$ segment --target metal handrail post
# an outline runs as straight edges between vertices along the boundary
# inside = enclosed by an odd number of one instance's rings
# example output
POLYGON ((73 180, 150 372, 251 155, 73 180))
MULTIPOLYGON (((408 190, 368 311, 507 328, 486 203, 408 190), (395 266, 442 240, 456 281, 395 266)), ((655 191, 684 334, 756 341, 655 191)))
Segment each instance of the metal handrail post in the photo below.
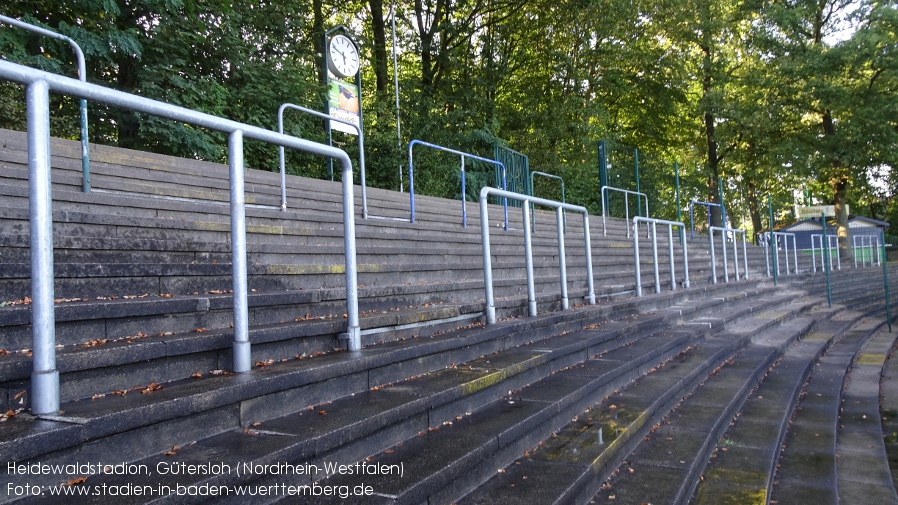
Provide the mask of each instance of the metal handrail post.
POLYGON ((589 304, 593 305, 596 303, 596 299, 594 287, 592 255, 591 246, 591 241, 589 229, 589 214, 584 209, 583 216, 584 242, 586 262, 588 295, 587 296, 589 304))
POLYGON ((817 271, 816 262, 816 251, 815 240, 819 235, 821 242, 821 258, 822 256, 822 235, 812 234, 811 237, 812 264, 812 270, 815 275, 817 271))
POLYGON ((690 202, 690 210, 691 232, 691 239, 694 240, 695 236, 694 215, 694 208, 692 204, 692 202, 690 202))
POLYGON ((633 235, 634 246, 635 274, 636 293, 637 297, 642 297, 643 293, 641 283, 641 268, 640 264, 639 243, 639 234, 637 233, 633 235))
POLYGON ((740 280, 739 269, 738 246, 736 238, 736 233, 733 233, 733 244, 734 252, 733 250, 734 258, 734 269, 735 279, 737 282, 740 280))
POLYGON ((742 241, 744 272, 743 279, 747 280, 749 277, 748 263, 747 254, 747 234, 744 229, 742 235, 744 240, 742 241))
POLYGON ((562 208, 556 208, 556 217, 558 232, 559 261, 562 307, 563 311, 569 309, 569 302, 567 288, 566 261, 565 250, 565 231, 564 212, 562 208))
POLYGON ((530 228, 530 206, 526 202, 522 207, 524 238, 525 260, 525 264, 527 279, 527 285, 529 316, 534 317, 538 315, 535 288, 532 251, 532 236, 530 228))
POLYGON ((876 246, 875 248, 876 252, 877 266, 881 265, 882 258, 880 254, 880 242, 879 237, 875 237, 876 246))
MULTIPOLYGON (((628 238, 630 234, 630 229, 629 224, 630 226, 629 215, 629 208, 628 199, 629 195, 628 193, 624 193, 625 199, 625 221, 627 225, 627 228, 628 238)), ((634 233, 638 233, 637 232, 634 225, 634 233)))
POLYGON ((881 233, 880 237, 876 237, 878 242, 881 236, 882 243, 877 248, 881 247, 881 251, 883 259, 882 264, 883 267, 885 299, 887 320, 890 334, 892 331, 892 322, 890 302, 890 294, 888 278, 887 262, 887 258, 885 249, 886 245, 884 233, 884 229, 881 229, 881 233))
MULTIPOLYGON (((830 244, 835 243, 835 247, 834 248, 836 252, 837 264, 837 269, 841 271, 841 261, 840 250, 838 246, 838 236, 833 236, 829 238, 830 244)), ((832 266, 832 256, 830 253, 830 262, 832 266)), ((831 247, 832 249, 832 244, 831 247)))
POLYGON ((797 239, 795 234, 791 234, 793 245, 793 255, 795 271, 796 275, 800 273, 797 252, 797 239))
POLYGON ((491 265, 491 257, 489 233, 487 200, 482 195, 479 202, 481 218, 481 236, 483 259, 484 276, 485 298, 485 312, 487 324, 495 324, 497 320, 494 299, 492 270, 491 265))
MULTIPOLYGON (((825 255, 830 257, 830 262, 824 261, 823 266, 825 272, 827 292, 828 307, 832 307, 832 298, 831 287, 830 270, 831 258, 828 246, 825 251, 825 255)), ((822 228, 823 242, 829 244, 829 240, 827 238, 826 228, 825 213, 821 213, 821 223, 823 224, 822 228)))
MULTIPOLYGON (((278 116, 278 133, 283 134, 283 115, 286 108, 300 111, 324 119, 347 125, 356 129, 357 133, 357 143, 359 151, 359 167, 362 203, 362 210, 363 218, 367 219, 369 215, 367 206, 366 189, 364 148, 364 138, 363 129, 358 125, 346 120, 332 117, 327 114, 301 106, 289 103, 284 103, 279 107, 278 116)), ((285 211, 287 207, 286 198, 285 146, 278 146, 279 154, 279 163, 281 179, 281 209, 285 211)))
POLYGON ((467 227, 466 204, 466 183, 465 160, 465 156, 461 155, 461 188, 463 227, 467 227))
POLYGON ((658 260, 657 235, 657 223, 652 223, 651 233, 653 248, 654 273, 655 289, 656 294, 659 294, 661 292, 660 285, 660 280, 658 260))
POLYGON ((785 236, 783 236, 784 248, 785 265, 786 269, 786 275, 790 275, 789 253, 789 249, 788 238, 785 236))
POLYGON ((232 263, 233 285, 234 336, 233 349, 233 368, 236 373, 249 372, 251 368, 251 356, 249 336, 248 297, 246 246, 246 226, 244 180, 243 131, 237 130, 230 134, 228 142, 230 197, 232 263))
MULTIPOLYGON (((479 200, 479 204, 481 215, 481 235, 483 254, 485 298, 485 312, 487 324, 494 324, 496 320, 496 314, 494 296, 488 218, 488 197, 492 195, 508 200, 522 201, 525 241, 525 249, 528 277, 528 308, 531 315, 536 315, 536 305, 535 286, 532 261, 532 238, 529 225, 529 207, 531 203, 556 208, 557 210, 578 212, 584 215, 584 242, 586 251, 586 264, 588 291, 587 298, 590 304, 595 304, 595 294, 594 290, 591 246, 589 236, 588 211, 585 207, 539 198, 486 186, 481 189, 479 200)), ((562 270, 560 276, 564 285, 562 292, 562 298, 566 298, 566 262, 561 260, 559 265, 562 270)), ((563 232, 560 232, 559 255, 564 258, 563 232)))
POLYGON ((59 372, 56 368, 53 245, 49 101, 49 87, 46 81, 37 81, 28 85, 26 92, 27 122, 27 137, 29 156, 29 211, 30 233, 33 358, 31 380, 31 394, 32 414, 54 414, 59 410, 60 400, 59 372))
MULTIPOLYGON (((721 230, 721 241, 723 257, 724 275, 725 283, 729 283, 728 264, 727 250, 726 237, 726 230, 721 230)), ((710 232, 710 226, 709 229, 710 232)))
MULTIPOLYGON (((84 54, 79 45, 71 38, 61 34, 12 18, 6 16, 0 15, 0 21, 38 34, 67 42, 72 48, 76 56, 79 80, 86 83, 86 66, 84 54)), ((79 102, 81 146, 82 162, 82 192, 91 192, 89 158, 87 104, 85 99, 81 98, 79 102)))
POLYGON ((358 279, 357 252, 354 212, 354 202, 353 173, 351 161, 344 152, 340 158, 342 173, 341 177, 343 201, 345 283, 346 287, 347 313, 347 332, 340 336, 347 341, 347 350, 353 352, 361 350, 361 336, 358 293, 359 284, 358 279))
POLYGON ((672 284, 671 289, 675 291, 677 288, 676 284, 675 267, 675 262, 673 261, 674 255, 673 236, 672 225, 668 224, 668 242, 669 256, 672 260, 669 262, 670 270, 671 282, 672 284))
POLYGON ((714 237, 714 231, 710 226, 709 229, 710 255, 711 259, 712 279, 712 284, 717 284, 716 256, 715 252, 714 237))

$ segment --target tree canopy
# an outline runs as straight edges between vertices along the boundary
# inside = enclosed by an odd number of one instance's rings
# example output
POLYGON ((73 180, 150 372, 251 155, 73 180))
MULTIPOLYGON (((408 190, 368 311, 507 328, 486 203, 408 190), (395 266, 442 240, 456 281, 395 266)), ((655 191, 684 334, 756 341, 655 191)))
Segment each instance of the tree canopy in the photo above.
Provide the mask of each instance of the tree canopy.
MULTIPOLYGON (((334 2, 326 0, 241 0, 20 0, 3 8, 3 13, 62 33, 76 40, 86 53, 89 81, 275 130, 279 105, 288 102, 319 109, 325 92, 319 74, 324 31, 341 24, 354 33, 361 47, 368 184, 397 190, 409 140, 418 139, 491 157, 494 144, 504 145, 529 156, 531 168, 565 177, 569 200, 600 212, 597 142, 603 138, 618 146, 612 166, 615 184, 633 185, 634 148, 639 151, 641 185, 653 200, 653 215, 675 218, 674 163, 678 163, 684 204, 691 199, 718 202, 722 190, 731 225, 764 231, 768 194, 781 210, 777 219, 790 220, 793 198, 805 192, 818 204, 835 204, 842 224, 848 219, 844 209, 898 225, 896 158, 898 154, 898 5, 897 1, 801 0, 569 0, 565 2, 509 0, 423 0, 386 4, 381 0, 334 2), (394 70, 398 83, 399 118, 393 92, 394 70), (398 64, 394 67, 391 52, 395 44, 398 64)), ((226 141, 217 133, 90 103, 91 141, 222 162, 226 141)), ((75 76, 74 56, 64 42, 40 37, 16 28, 0 25, 0 58, 68 75, 75 76)), ((416 165, 416 191, 447 197, 458 197, 458 159, 427 152, 416 165)), ((0 82, 0 127, 23 129, 24 109, 21 87, 0 82)), ((77 102, 54 96, 53 134, 78 138, 77 102)), ((318 141, 325 140, 321 120, 295 113, 284 120, 286 132, 318 141)), ((275 171, 278 157, 274 147, 249 143, 246 150, 250 166, 275 171)), ((292 153, 287 167, 295 174, 324 177, 322 161, 292 153)), ((537 189, 543 197, 560 198, 560 189, 551 182, 541 182, 537 189)), ((352 153, 354 142, 335 133, 335 141, 352 153)), ((468 167, 486 180, 487 167, 468 167)))

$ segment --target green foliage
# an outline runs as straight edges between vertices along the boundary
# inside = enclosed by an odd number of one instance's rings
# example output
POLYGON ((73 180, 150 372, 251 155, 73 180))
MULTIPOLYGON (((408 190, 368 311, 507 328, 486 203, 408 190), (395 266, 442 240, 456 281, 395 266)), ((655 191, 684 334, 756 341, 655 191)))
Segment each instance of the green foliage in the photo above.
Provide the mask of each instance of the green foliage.
MULTIPOLYGON (((679 162, 683 217, 691 199, 715 201, 720 176, 732 225, 765 229, 768 193, 784 208, 792 201, 793 189, 808 189, 817 204, 845 198, 854 210, 898 224, 895 167, 898 150, 898 60, 897 10, 894 2, 847 3, 841 0, 734 1, 728 0, 575 0, 566 3, 512 0, 425 0, 396 4, 398 69, 388 56, 387 73, 397 72, 400 113, 381 69, 375 72, 375 54, 390 54, 389 19, 373 20, 370 14, 386 7, 380 0, 342 2, 185 0, 22 0, 4 8, 5 13, 66 34, 81 44, 88 62, 88 80, 171 103, 275 130, 278 106, 286 102, 320 109, 319 47, 323 30, 341 23, 357 31, 364 63, 362 70, 367 185, 392 189, 408 188, 408 142, 417 139, 490 158, 497 143, 529 155, 531 169, 563 176, 567 200, 601 212, 596 144, 600 138, 616 145, 611 151, 611 185, 635 191, 633 148, 640 149, 640 190, 649 194, 652 215, 668 219, 677 218, 673 162, 679 162), (852 182, 842 194, 833 190, 840 177, 852 182), (835 39, 841 22, 855 28, 835 39)), ((181 156, 224 162, 227 142, 222 134, 90 103, 91 140, 181 156)), ((74 77, 74 56, 66 43, 4 26, 0 30, 0 54, 5 59, 74 77)), ((415 192, 461 199, 459 157, 425 149, 415 149, 415 192)), ((23 92, 18 86, 0 82, 0 127, 24 129, 23 92)), ((52 125, 54 135, 78 138, 77 101, 54 95, 52 125)), ((294 111, 285 114, 285 133, 324 142, 323 121, 294 111)), ((326 178, 323 159, 288 151, 285 164, 289 173, 326 178)), ((247 164, 261 169, 278 170, 277 148, 247 141, 247 164)), ((497 185, 490 165, 466 163, 467 197, 474 200, 482 184, 497 185)), ((547 179, 536 184, 538 195, 560 199, 560 184, 547 179)), ((358 159, 355 137, 335 132, 334 142, 358 159)))

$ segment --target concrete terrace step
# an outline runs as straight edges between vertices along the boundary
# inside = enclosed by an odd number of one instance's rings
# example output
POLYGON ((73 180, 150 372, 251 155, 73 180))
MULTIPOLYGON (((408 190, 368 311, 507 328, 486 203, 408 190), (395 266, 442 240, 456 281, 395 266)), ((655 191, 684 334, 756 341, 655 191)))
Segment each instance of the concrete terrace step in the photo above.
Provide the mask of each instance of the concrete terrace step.
MULTIPOLYGON (((453 331, 434 339, 422 338, 378 345, 357 356, 340 353, 270 365, 253 371, 252 375, 206 377, 168 384, 146 395, 116 395, 64 405, 61 416, 42 421, 16 417, 6 423, 10 437, 3 442, 1 450, 15 460, 70 458, 72 449, 83 455, 113 450, 118 438, 115 433, 130 431, 134 434, 127 459, 138 459, 162 452, 170 445, 182 445, 202 437, 241 428, 250 423, 269 420, 302 409, 307 405, 332 401, 351 393, 358 395, 373 386, 390 383, 443 368, 451 363, 460 363, 535 340, 543 342, 537 348, 546 349, 527 356, 523 364, 509 364, 507 371, 472 379, 486 387, 502 379, 491 395, 503 396, 506 388, 532 380, 527 371, 548 361, 554 362, 539 375, 583 359, 582 350, 606 341, 635 336, 680 318, 685 310, 663 309, 660 315, 645 315, 628 322, 625 316, 640 306, 643 310, 669 305, 676 298, 664 296, 580 309, 523 321, 511 321, 483 329, 477 327, 453 331), (568 336, 559 340, 543 341, 549 335, 578 329, 613 315, 621 321, 609 323, 591 338, 568 336)), ((458 398, 476 393, 482 387, 461 385, 449 396, 466 410, 472 409, 483 399, 474 395, 466 400, 458 398)), ((681 304, 714 307, 723 302, 721 298, 681 304)), ((436 410, 428 415, 433 420, 437 415, 436 410)))
MULTIPOLYGON (((748 343, 748 332, 735 339, 721 328, 705 342, 696 343, 676 359, 657 368, 624 389, 616 391, 580 415, 566 427, 493 476, 489 481, 459 502, 462 504, 551 503, 585 503, 597 492, 608 475, 627 455, 662 417, 702 382, 709 373, 748 343)), ((751 325, 756 329, 770 327, 773 323, 768 319, 753 318, 751 325)), ((658 481, 645 481, 659 486, 658 481)))
POLYGON ((892 479, 882 431, 880 401, 880 384, 886 356, 895 345, 896 335, 881 327, 869 341, 852 365, 844 392, 836 443, 839 504, 845 505, 874 503, 886 505, 898 505, 898 496, 892 479))
POLYGON ((787 426, 802 387, 815 361, 858 317, 857 312, 852 315, 838 314, 832 319, 822 322, 809 334, 786 351, 785 355, 770 370, 755 392, 749 398, 720 440, 697 487, 693 500, 696 505, 766 501, 773 482, 773 474, 787 426))
POLYGON ((844 381, 848 370, 865 343, 882 323, 881 320, 864 320, 846 332, 817 363, 805 387, 784 442, 770 497, 780 503, 810 502, 817 503, 838 503, 837 470, 837 433, 844 381))
POLYGON ((884 444, 889 463, 893 484, 898 482, 898 379, 898 368, 898 362, 895 358, 895 349, 894 347, 887 352, 880 384, 880 418, 882 422, 882 430, 884 437, 884 444))

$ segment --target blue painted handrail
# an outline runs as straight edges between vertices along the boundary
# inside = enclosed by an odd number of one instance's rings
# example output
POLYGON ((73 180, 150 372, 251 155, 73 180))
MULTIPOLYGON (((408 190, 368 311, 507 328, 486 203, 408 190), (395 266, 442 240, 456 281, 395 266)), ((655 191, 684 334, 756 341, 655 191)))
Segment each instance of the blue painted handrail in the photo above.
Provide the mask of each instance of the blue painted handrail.
POLYGON ((690 207, 691 231, 691 238, 695 239, 695 228, 694 205, 701 205, 706 207, 707 217, 707 221, 709 228, 711 225, 711 207, 718 207, 721 209, 722 219, 722 223, 725 227, 726 221, 726 216, 724 207, 721 204, 694 200, 690 200, 690 207))
MULTIPOLYGON (((413 161, 413 146, 418 145, 462 156, 461 157, 461 182, 463 226, 467 227, 466 208, 466 195, 465 158, 468 158, 499 166, 502 171, 502 189, 505 190, 507 186, 505 165, 500 162, 464 152, 429 143, 419 140, 412 140, 409 144, 408 152, 409 162, 410 195, 411 201, 411 222, 415 223, 414 204, 413 161)), ((503 199, 504 205, 504 211, 505 229, 508 230, 508 222, 507 199, 503 199)))

